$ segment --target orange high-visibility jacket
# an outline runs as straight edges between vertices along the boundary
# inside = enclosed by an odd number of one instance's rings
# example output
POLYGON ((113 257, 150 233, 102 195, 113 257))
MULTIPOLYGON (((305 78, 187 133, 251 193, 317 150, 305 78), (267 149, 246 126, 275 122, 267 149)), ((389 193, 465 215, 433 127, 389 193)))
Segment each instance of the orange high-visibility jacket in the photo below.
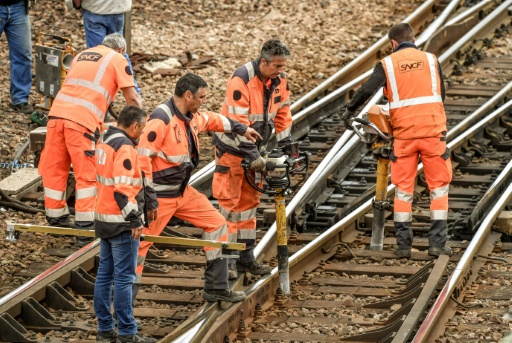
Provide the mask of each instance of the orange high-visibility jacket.
POLYGON ((135 87, 133 77, 125 57, 112 49, 100 44, 99 46, 83 51, 74 58, 63 84, 54 101, 48 116, 67 119, 75 122, 87 128, 93 132, 101 128, 106 113, 117 92, 120 88, 135 87))
POLYGON ((438 62, 436 57, 432 54, 420 51, 414 48, 408 48, 398 51, 384 58, 381 62, 386 75, 386 84, 384 88, 384 93, 389 102, 391 127, 393 127, 393 136, 398 139, 410 139, 434 137, 446 131, 446 119, 441 92, 441 78, 438 72, 438 62))
POLYGON ((260 77, 259 60, 253 60, 238 68, 232 75, 227 83, 226 97, 222 109, 222 114, 229 118, 245 124, 255 129, 263 138, 263 142, 258 142, 258 146, 243 137, 235 137, 231 135, 218 133, 214 135, 213 142, 219 149, 240 157, 247 158, 252 161, 259 157, 259 148, 268 144, 273 128, 275 128, 277 142, 290 139, 292 119, 290 108, 290 93, 286 77, 284 73, 274 79, 270 80, 270 85, 264 85, 260 77))
POLYGON ((141 227, 143 223, 144 194, 142 173, 134 143, 124 131, 115 127, 110 127, 97 147, 95 155, 97 188, 98 192, 95 213, 95 232, 97 237, 102 238, 114 237, 123 231, 141 227))
POLYGON ((198 133, 205 131, 228 132, 241 135, 245 134, 247 126, 227 118, 219 114, 211 112, 203 112, 182 114, 176 106, 172 97, 170 100, 158 106, 152 113, 141 137, 138 146, 139 159, 145 175, 145 182, 153 188, 159 198, 172 198, 180 196, 186 188, 193 169, 199 164, 199 144, 198 133))

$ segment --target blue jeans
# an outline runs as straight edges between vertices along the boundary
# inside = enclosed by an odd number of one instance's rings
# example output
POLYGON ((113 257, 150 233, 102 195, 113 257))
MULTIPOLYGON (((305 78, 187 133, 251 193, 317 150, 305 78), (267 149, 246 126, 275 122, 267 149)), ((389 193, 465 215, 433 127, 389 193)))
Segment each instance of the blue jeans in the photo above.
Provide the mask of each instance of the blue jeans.
MULTIPOLYGON (((96 14, 83 9, 82 14, 83 17, 87 48, 95 47, 101 44, 105 36, 114 33, 118 33, 123 35, 124 23, 124 13, 118 14, 106 15, 96 14)), ((134 76, 133 68, 130 60, 126 52, 124 55, 128 62, 129 68, 134 76)), ((137 82, 133 76, 136 91, 140 96, 140 89, 137 82)))
POLYGON ((12 103, 16 105, 23 103, 28 103, 28 99, 32 83, 32 76, 31 72, 32 62, 32 52, 31 37, 30 20, 24 2, 22 1, 10 6, 0 6, 0 38, 4 31, 8 43, 10 66, 10 95, 12 103))
POLYGON ((110 310, 112 303, 112 281, 114 284, 114 293, 113 298, 114 304, 114 308, 118 321, 118 331, 119 335, 132 335, 137 333, 137 327, 133 316, 132 295, 132 285, 135 279, 135 272, 138 250, 140 241, 132 238, 131 231, 125 231, 115 237, 100 240, 100 260, 95 283, 94 294, 94 308, 98 321, 98 331, 102 332, 106 332, 114 329, 114 320, 110 310))

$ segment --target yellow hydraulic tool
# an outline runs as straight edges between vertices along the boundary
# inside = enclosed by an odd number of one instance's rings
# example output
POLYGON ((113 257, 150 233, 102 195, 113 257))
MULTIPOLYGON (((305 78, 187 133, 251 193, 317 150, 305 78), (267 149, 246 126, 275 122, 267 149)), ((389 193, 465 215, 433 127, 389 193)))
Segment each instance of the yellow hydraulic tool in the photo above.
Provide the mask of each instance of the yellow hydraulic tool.
POLYGON ((260 192, 274 197, 275 201, 276 221, 277 249, 279 280, 280 287, 285 295, 290 295, 290 287, 288 257, 287 234, 287 226, 285 200, 285 196, 288 195, 307 179, 308 175, 309 159, 309 152, 298 152, 298 143, 293 143, 285 147, 273 150, 264 156, 266 159, 266 170, 263 177, 266 184, 263 188, 259 186, 253 172, 249 169, 250 165, 247 161, 242 161, 241 165, 244 169, 246 179, 251 186, 260 192), (291 184, 290 176, 301 172, 305 171, 303 178, 294 185, 291 184))
POLYGON ((387 110, 381 105, 372 105, 366 114, 367 118, 357 118, 351 119, 350 123, 353 127, 356 134, 365 142, 371 144, 372 154, 377 161, 377 176, 375 197, 372 203, 373 209, 373 216, 372 233, 370 246, 370 250, 383 250, 383 245, 385 218, 385 211, 389 204, 387 200, 388 173, 389 165, 389 157, 392 150, 392 129, 389 122, 389 115, 387 110), (353 126, 354 122, 361 124, 365 135, 361 134, 358 128, 353 126))
MULTIPOLYGON (((38 232, 52 234, 75 236, 95 237, 95 234, 94 230, 81 230, 70 228, 66 228, 47 226, 43 226, 27 224, 21 224, 7 223, 7 240, 14 242, 18 240, 21 232, 38 232)), ((246 246, 244 243, 221 242, 217 241, 186 238, 174 237, 165 237, 150 235, 142 235, 140 239, 150 242, 171 244, 189 246, 206 247, 221 248, 224 250, 245 250, 246 246)))

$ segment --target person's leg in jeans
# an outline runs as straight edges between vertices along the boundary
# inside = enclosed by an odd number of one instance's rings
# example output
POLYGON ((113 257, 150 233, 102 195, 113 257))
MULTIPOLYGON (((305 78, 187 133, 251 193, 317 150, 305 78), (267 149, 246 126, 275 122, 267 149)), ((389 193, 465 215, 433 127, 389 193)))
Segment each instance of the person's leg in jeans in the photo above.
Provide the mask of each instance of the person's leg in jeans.
POLYGON ((5 32, 9 48, 10 70, 10 93, 12 104, 17 105, 27 103, 32 83, 32 76, 31 72, 32 62, 32 50, 31 41, 30 20, 25 7, 24 2, 19 2, 11 6, 0 6, 0 33, 5 32))
POLYGON ((135 271, 137 260, 137 253, 139 246, 139 240, 134 240, 131 235, 131 230, 122 233, 110 239, 112 250, 114 269, 114 308, 118 321, 118 335, 123 336, 129 336, 137 333, 137 326, 133 315, 132 296, 132 285, 135 279, 135 271))
POLYGON ((107 27, 105 24, 106 21, 103 15, 93 13, 88 11, 84 9, 82 12, 86 40, 86 44, 87 48, 91 48, 100 45, 107 34, 107 27))
POLYGON ((108 239, 100 239, 100 259, 94 289, 94 308, 96 315, 98 318, 98 332, 107 332, 114 329, 114 320, 110 311, 111 307, 112 282, 114 277, 114 263, 111 244, 108 239))

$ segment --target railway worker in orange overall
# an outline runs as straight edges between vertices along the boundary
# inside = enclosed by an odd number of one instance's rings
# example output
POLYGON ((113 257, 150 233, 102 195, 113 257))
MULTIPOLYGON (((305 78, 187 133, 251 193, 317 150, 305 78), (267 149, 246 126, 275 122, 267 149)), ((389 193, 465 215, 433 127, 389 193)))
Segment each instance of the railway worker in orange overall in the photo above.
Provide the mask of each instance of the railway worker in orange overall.
MULTIPOLYGON (((112 34, 105 37, 101 45, 84 51, 77 55, 73 61, 62 86, 54 101, 48 116, 47 133, 45 145, 38 168, 43 181, 46 217, 49 224, 53 226, 69 227, 69 214, 70 214, 66 201, 66 191, 69 172, 72 163, 76 182, 75 193, 75 228, 80 229, 93 229, 94 209, 97 194, 94 161, 95 145, 98 139, 103 121, 109 105, 114 99, 117 92, 121 89, 128 105, 140 107, 139 98, 135 90, 133 79, 126 60, 122 55, 126 47, 124 37, 118 34, 112 34)), ((77 244, 83 245, 90 241, 89 237, 77 237, 77 244)))
POLYGON ((424 172, 430 191, 430 211, 431 225, 428 236, 429 240, 428 254, 432 256, 451 255, 452 249, 445 246, 447 234, 448 198, 449 183, 452 177, 452 170, 449 150, 446 144, 446 117, 443 104, 445 93, 441 68, 437 59, 433 54, 420 51, 414 44, 414 33, 412 27, 406 23, 394 25, 389 31, 388 36, 394 52, 378 63, 369 79, 354 95, 342 116, 342 120, 346 121, 355 114, 356 109, 361 105, 381 87, 384 86, 384 94, 389 102, 390 122, 393 129, 394 145, 391 157, 391 182, 396 185, 394 204, 394 220, 398 249, 394 252, 400 257, 410 258, 412 242, 412 205, 419 156, 424 167, 424 172))
MULTIPOLYGON (((132 286, 135 279, 135 273, 140 236, 143 228, 145 199, 150 194, 144 188, 142 171, 138 161, 136 146, 146 123, 146 112, 135 106, 126 106, 120 113, 116 127, 110 127, 98 145, 95 153, 97 189, 98 193, 95 211, 95 233, 100 239, 100 258, 94 292, 94 307, 98 320, 97 342, 111 342, 117 338, 117 342, 154 342, 155 340, 138 335, 137 326, 133 316, 132 297, 132 286), (114 309, 117 320, 118 332, 114 331, 114 318, 111 313, 112 297, 112 283, 114 283, 114 309)), ((156 218, 156 209, 148 213, 149 220, 156 218)))
MULTIPOLYGON (((141 137, 138 149, 139 156, 148 184, 152 185, 158 199, 158 218, 144 230, 144 234, 159 235, 174 215, 204 230, 203 239, 227 242, 227 230, 225 218, 217 211, 206 197, 188 184, 192 171, 198 164, 200 151, 198 133, 207 131, 230 132, 244 136, 248 141, 254 141, 260 137, 256 131, 214 112, 198 112, 201 105, 205 103, 207 92, 207 83, 197 75, 188 72, 177 81, 173 97, 156 108, 150 116, 144 133, 141 137)), ((232 291, 228 288, 227 269, 227 259, 221 257, 221 249, 205 247, 206 261, 204 299, 208 301, 221 301, 236 302, 245 300, 245 293, 232 291)), ((134 285, 135 293, 140 286, 145 258, 152 242, 140 242, 136 281, 134 285)))
POLYGON ((216 133, 213 139, 216 149, 216 167, 213 180, 213 196, 218 199, 220 211, 227 220, 230 241, 247 243, 247 250, 240 252, 240 259, 229 264, 229 277, 234 280, 239 272, 249 272, 256 275, 265 275, 271 272, 270 266, 260 264, 255 260, 254 253, 256 238, 256 211, 260 201, 260 193, 248 184, 245 178, 243 169, 240 164, 243 159, 250 161, 252 170, 257 173, 264 172, 266 163, 260 152, 264 152, 274 128, 279 147, 292 142, 290 134, 292 121, 290 109, 290 92, 284 70, 290 54, 289 48, 280 40, 273 39, 265 42, 261 50, 259 58, 251 61, 235 70, 227 82, 226 96, 221 113, 227 117, 254 128, 264 138, 254 143, 240 137, 224 133, 216 133))

